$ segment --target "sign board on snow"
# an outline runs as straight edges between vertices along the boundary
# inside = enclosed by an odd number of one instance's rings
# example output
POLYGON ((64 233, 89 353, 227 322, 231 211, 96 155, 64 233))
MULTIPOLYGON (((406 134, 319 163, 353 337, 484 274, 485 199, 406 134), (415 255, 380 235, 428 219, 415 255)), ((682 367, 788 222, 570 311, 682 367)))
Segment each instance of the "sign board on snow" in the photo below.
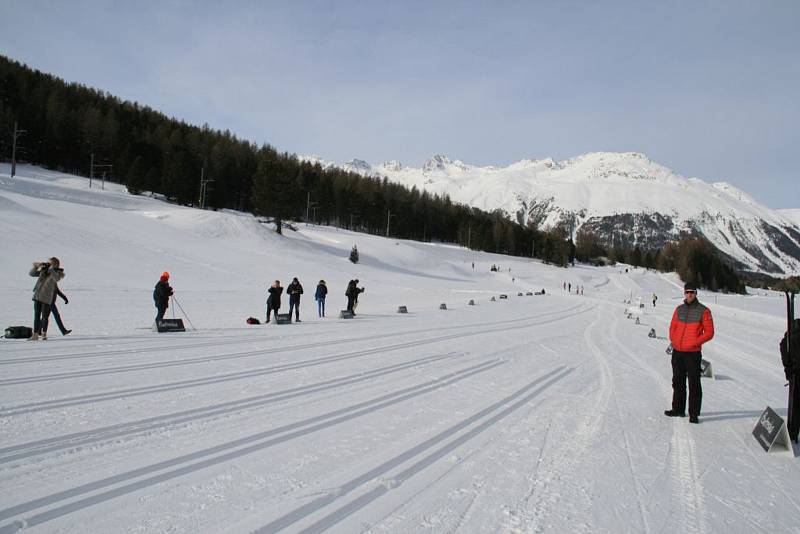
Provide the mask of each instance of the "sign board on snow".
POLYGON ((701 376, 710 378, 715 379, 712 364, 708 361, 702 358, 700 364, 701 372, 701 376))
POLYGON ((340 310, 339 317, 341 319, 350 319, 354 318, 353 312, 350 310, 340 310))
POLYGON ((794 454, 790 441, 790 439, 785 421, 768 406, 759 418, 754 428, 752 433, 756 439, 766 452, 770 452, 776 445, 783 445, 790 453, 794 454))
POLYGON ((288 313, 284 314, 280 314, 276 313, 275 316, 277 324, 281 325, 284 324, 290 324, 292 323, 291 318, 291 314, 288 313))
POLYGON ((185 328, 182 319, 164 319, 155 325, 158 333, 169 332, 184 332, 185 328))

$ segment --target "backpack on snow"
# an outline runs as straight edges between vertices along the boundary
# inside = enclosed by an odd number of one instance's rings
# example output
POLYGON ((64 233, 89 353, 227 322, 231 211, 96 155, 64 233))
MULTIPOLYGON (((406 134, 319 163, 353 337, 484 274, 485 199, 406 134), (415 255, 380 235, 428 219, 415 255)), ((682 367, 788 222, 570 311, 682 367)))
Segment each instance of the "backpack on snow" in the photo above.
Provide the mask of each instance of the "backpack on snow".
POLYGON ((246 321, 247 324, 252 325, 257 325, 261 324, 259 320, 259 319, 253 317, 249 317, 246 321))
POLYGON ((8 339, 26 339, 31 337, 33 332, 32 328, 24 326, 10 326, 5 329, 4 337, 8 339))

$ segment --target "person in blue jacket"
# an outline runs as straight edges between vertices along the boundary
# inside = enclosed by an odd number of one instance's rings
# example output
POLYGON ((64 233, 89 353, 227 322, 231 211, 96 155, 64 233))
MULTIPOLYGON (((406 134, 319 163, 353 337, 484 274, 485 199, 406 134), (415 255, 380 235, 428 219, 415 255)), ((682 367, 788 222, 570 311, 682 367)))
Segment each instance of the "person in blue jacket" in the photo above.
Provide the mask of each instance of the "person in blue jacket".
POLYGON ((318 314, 320 318, 325 318, 325 301, 328 289, 324 280, 320 280, 317 286, 315 294, 315 299, 318 304, 318 314))

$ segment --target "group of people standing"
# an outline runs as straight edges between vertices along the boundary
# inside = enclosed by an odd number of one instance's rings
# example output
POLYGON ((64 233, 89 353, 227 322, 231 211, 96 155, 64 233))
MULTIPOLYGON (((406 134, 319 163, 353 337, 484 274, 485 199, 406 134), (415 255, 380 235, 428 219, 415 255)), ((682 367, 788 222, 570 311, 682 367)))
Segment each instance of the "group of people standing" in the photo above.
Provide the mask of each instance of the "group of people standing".
POLYGON ((40 340, 46 340, 50 315, 52 314, 62 334, 67 335, 72 331, 66 328, 61 319, 56 303, 56 298, 60 296, 68 305, 68 297, 58 289, 58 282, 64 278, 64 270, 60 265, 60 260, 55 256, 46 261, 34 262, 28 275, 38 278, 33 290, 34 316, 34 322, 32 334, 28 339, 32 341, 40 340))
MULTIPOLYGON (((268 289, 268 296, 266 304, 267 311, 266 316, 266 323, 271 322, 271 317, 273 313, 277 316, 281 305, 281 296, 284 290, 279 280, 275 280, 268 289)), ((286 288, 286 293, 289 297, 289 316, 294 312, 295 322, 301 322, 299 315, 299 309, 301 296, 304 292, 303 287, 298 278, 294 277, 291 283, 286 288)), ((316 288, 314 297, 317 304, 318 318, 325 318, 325 306, 328 290, 325 280, 321 279, 318 283, 316 288)), ((358 294, 364 292, 364 288, 357 288, 358 281, 357 279, 349 281, 345 294, 348 299, 347 309, 354 312, 358 299, 358 294)))

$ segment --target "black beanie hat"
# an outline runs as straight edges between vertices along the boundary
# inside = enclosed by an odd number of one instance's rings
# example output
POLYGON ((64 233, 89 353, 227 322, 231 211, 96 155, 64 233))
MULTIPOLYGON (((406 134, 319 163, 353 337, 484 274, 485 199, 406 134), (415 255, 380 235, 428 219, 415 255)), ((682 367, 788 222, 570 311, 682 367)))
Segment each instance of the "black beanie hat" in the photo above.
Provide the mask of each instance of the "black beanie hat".
POLYGON ((694 283, 688 282, 690 283, 686 283, 684 287, 684 291, 697 291, 697 285, 694 283))

